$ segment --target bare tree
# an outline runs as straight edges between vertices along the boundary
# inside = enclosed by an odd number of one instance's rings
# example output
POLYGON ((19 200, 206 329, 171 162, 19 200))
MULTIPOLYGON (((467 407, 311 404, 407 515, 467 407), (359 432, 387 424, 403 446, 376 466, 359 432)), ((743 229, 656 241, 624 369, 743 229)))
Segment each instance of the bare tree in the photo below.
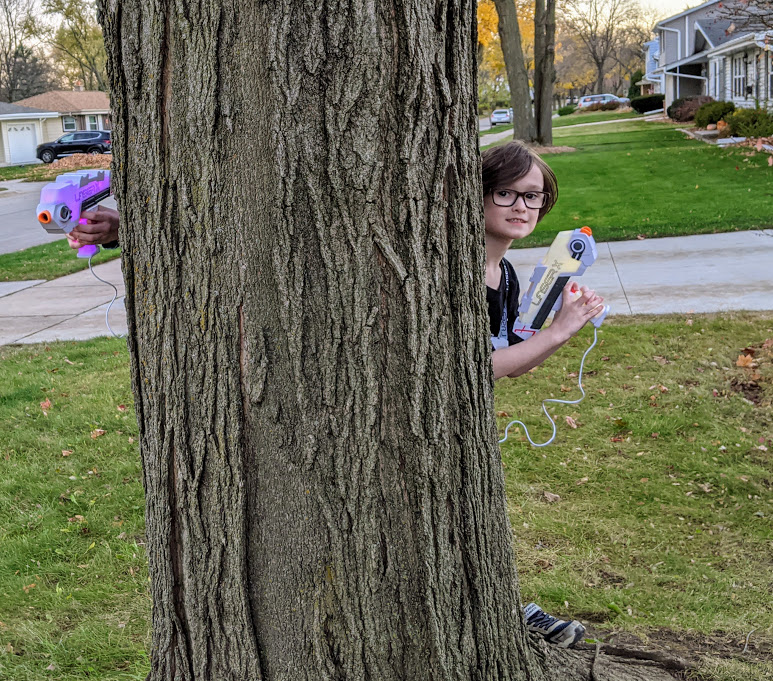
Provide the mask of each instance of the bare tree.
POLYGON ((730 0, 721 4, 711 13, 716 17, 732 21, 727 32, 732 33, 738 31, 760 31, 773 29, 773 0, 730 0))
POLYGON ((26 44, 32 36, 32 20, 34 12, 34 0, 0 0, 0 97, 9 101, 22 98, 14 96, 18 88, 19 67, 17 61, 19 57, 24 55, 26 44))
POLYGON ((534 140, 536 136, 536 129, 528 75, 524 59, 516 5, 513 0, 494 0, 499 20, 499 32, 511 97, 511 104, 513 111, 513 138, 529 141, 534 140))
POLYGON ((613 60, 616 51, 620 49, 627 29, 639 14, 639 7, 634 0, 566 0, 562 20, 568 32, 575 34, 584 47, 588 58, 595 70, 595 92, 602 92, 604 77, 613 60))

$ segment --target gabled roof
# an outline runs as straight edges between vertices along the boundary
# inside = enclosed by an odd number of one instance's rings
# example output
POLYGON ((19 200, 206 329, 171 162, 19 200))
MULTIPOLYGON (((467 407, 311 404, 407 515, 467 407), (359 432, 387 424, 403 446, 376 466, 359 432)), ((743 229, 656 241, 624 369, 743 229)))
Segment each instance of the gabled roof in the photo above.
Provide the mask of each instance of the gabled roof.
POLYGON ((688 9, 678 14, 668 17, 657 22, 655 28, 657 28, 665 23, 703 9, 707 8, 712 5, 717 4, 721 0, 707 0, 709 1, 688 9))
POLYGON ((41 107, 50 111, 57 111, 62 114, 69 114, 87 112, 110 112, 109 98, 106 92, 98 91, 72 91, 60 90, 58 91, 51 91, 21 100, 16 103, 24 106, 41 107))
POLYGON ((13 103, 0 102, 0 117, 17 118, 15 119, 26 117, 32 118, 49 117, 53 117, 58 115, 56 112, 23 106, 13 103))
POLYGON ((733 22, 730 18, 715 16, 709 18, 705 18, 700 21, 700 26, 704 34, 710 42, 713 48, 734 37, 728 30, 733 22))

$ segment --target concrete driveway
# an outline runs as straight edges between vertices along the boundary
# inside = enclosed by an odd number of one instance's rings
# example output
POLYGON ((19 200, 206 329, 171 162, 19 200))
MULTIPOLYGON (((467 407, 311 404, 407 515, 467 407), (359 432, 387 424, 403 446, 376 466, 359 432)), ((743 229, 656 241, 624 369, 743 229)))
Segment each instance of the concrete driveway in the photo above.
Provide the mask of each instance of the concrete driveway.
MULTIPOLYGON (((0 182, 0 188, 5 190, 0 192, 0 254, 5 254, 64 238, 63 236, 49 234, 41 227, 36 218, 36 208, 39 202, 41 188, 48 183, 42 182, 25 182, 21 180, 10 180, 0 182)), ((115 202, 112 197, 101 203, 107 207, 115 208, 115 202)))

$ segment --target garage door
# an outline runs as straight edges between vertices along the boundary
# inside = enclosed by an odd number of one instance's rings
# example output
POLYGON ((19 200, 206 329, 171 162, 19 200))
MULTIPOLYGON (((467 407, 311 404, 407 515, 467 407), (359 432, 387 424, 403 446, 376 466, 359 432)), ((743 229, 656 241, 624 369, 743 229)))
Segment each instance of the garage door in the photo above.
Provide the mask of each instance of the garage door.
POLYGON ((34 162, 36 159, 36 145, 37 147, 35 127, 33 123, 14 123, 8 125, 8 134, 10 158, 10 163, 15 164, 29 162, 34 162))

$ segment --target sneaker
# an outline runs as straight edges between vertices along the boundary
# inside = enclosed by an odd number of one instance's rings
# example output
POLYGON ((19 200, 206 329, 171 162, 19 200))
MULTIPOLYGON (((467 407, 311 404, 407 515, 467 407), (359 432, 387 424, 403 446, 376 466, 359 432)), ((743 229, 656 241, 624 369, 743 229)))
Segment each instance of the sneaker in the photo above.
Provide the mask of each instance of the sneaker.
POLYGON ((528 630, 540 634, 550 643, 563 648, 571 648, 582 638, 585 632, 585 628, 578 620, 567 621, 554 617, 545 612, 536 603, 529 603, 524 609, 524 613, 528 630))

